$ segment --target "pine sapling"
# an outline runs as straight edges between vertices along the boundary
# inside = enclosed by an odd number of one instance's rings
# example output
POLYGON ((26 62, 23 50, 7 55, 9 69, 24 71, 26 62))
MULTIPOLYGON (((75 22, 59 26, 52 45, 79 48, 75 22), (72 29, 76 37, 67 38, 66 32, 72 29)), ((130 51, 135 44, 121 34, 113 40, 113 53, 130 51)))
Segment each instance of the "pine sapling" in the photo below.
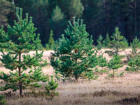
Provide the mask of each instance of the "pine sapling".
POLYGON ((110 40, 109 33, 107 33, 106 36, 105 40, 103 42, 104 46, 109 47, 110 46, 109 43, 110 45, 110 40))
POLYGON ((128 61, 128 66, 130 66, 126 68, 126 71, 131 71, 135 72, 139 70, 140 68, 140 56, 138 55, 136 56, 135 56, 128 61))
POLYGON ((6 102, 6 100, 5 100, 3 95, 0 95, 0 105, 7 105, 6 102))
POLYGON ((51 76, 51 80, 49 80, 45 87, 46 90, 48 95, 51 95, 52 99, 56 93, 55 91, 58 86, 58 84, 55 79, 55 82, 53 76, 51 76))
POLYGON ((133 58, 134 57, 138 55, 138 52, 137 52, 140 45, 140 42, 138 38, 136 36, 133 40, 132 44, 131 42, 130 44, 132 51, 133 58))
POLYGON ((118 51, 119 53, 122 49, 126 48, 126 45, 123 40, 125 39, 123 38, 125 37, 121 36, 121 32, 120 32, 118 27, 116 27, 115 29, 115 33, 114 31, 113 36, 111 36, 112 40, 111 40, 109 45, 111 49, 112 48, 113 48, 112 52, 116 55, 118 55, 118 51))
POLYGON ((122 62, 120 58, 120 56, 116 55, 115 54, 111 60, 110 60, 108 64, 108 68, 112 69, 113 70, 112 75, 113 79, 115 76, 115 70, 123 66, 122 64, 121 66, 121 62, 122 62))
POLYGON ((100 50, 103 46, 103 38, 101 34, 97 40, 97 44, 98 42, 97 48, 100 50))
POLYGON ((103 67, 107 66, 108 62, 107 64, 107 61, 105 57, 102 56, 104 55, 100 55, 98 58, 98 64, 101 68, 102 66, 102 71, 103 69, 103 67))
POLYGON ((53 49, 53 45, 55 42, 53 36, 54 35, 52 29, 50 32, 50 35, 48 43, 50 49, 53 49))

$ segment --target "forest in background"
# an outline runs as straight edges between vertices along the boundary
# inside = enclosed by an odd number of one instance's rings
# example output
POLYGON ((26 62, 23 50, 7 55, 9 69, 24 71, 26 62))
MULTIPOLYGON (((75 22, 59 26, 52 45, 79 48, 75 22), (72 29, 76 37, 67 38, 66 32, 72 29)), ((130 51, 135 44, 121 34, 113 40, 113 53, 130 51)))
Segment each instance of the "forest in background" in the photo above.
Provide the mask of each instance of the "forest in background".
POLYGON ((76 17, 76 19, 83 19, 84 23, 86 24, 87 32, 91 35, 93 35, 94 44, 96 44, 96 42, 97 38, 101 35, 105 38, 108 32, 110 37, 114 31, 116 27, 119 27, 122 36, 123 35, 130 43, 135 37, 136 36, 140 39, 140 8, 140 0, 0 0, 0 27, 4 25, 7 26, 8 24, 12 25, 14 20, 16 19, 15 12, 15 7, 18 7, 23 8, 23 15, 25 15, 25 13, 29 13, 29 15, 33 17, 33 22, 35 25, 37 29, 36 33, 39 33, 43 45, 44 45, 49 42, 48 41, 50 32, 52 29, 54 33, 54 39, 56 40, 61 37, 61 36, 66 28, 69 20, 72 20, 73 17, 76 17))

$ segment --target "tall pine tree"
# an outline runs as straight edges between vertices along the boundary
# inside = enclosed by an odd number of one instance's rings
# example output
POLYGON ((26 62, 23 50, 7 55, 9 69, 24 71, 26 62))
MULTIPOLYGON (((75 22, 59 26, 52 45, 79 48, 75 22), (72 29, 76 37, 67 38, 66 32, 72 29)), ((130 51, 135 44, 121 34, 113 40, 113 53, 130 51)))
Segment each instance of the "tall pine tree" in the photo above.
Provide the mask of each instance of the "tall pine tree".
POLYGON ((1 73, 0 75, 0 79, 4 80, 6 82, 5 86, 1 86, 0 89, 2 91, 4 91, 8 89, 13 89, 11 90, 15 91, 19 89, 20 95, 22 95, 22 90, 27 88, 30 87, 39 87, 41 86, 37 83, 35 82, 42 81, 46 81, 47 79, 47 77, 45 77, 41 70, 41 68, 37 68, 39 65, 39 63, 41 60, 43 52, 39 54, 37 50, 36 51, 32 58, 29 54, 26 53, 29 53, 29 51, 36 49, 37 46, 40 42, 39 35, 37 35, 35 34, 36 28, 35 29, 33 22, 32 24, 32 20, 31 16, 29 21, 28 18, 28 14, 26 14, 26 18, 24 19, 22 19, 22 9, 17 8, 16 11, 16 13, 18 21, 14 21, 14 27, 8 26, 8 30, 9 31, 5 32, 2 27, 0 30, 0 47, 3 48, 10 50, 9 52, 5 53, 2 48, 2 51, 1 49, 2 54, 0 60, 4 65, 4 67, 10 70, 9 74, 1 73), (17 43, 16 43, 9 39, 13 36, 16 36, 17 38, 17 43), (28 73, 27 75, 26 73, 27 69, 31 69, 28 73))
POLYGON ((61 37, 59 35, 63 32, 61 31, 64 27, 65 23, 65 18, 63 12, 62 12, 60 7, 58 6, 56 6, 53 10, 50 21, 51 27, 54 31, 55 29, 54 33, 56 38, 57 38, 61 37))
POLYGON ((93 44, 92 36, 90 39, 88 38, 89 34, 86 31, 86 26, 87 25, 83 24, 83 20, 79 20, 75 21, 75 17, 73 20, 73 24, 69 20, 69 25, 67 29, 65 30, 65 34, 63 34, 61 39, 59 39, 59 44, 56 46, 55 51, 53 54, 52 52, 51 65, 54 67, 55 71, 61 72, 59 73, 62 74, 64 78, 67 77, 75 77, 75 80, 79 80, 78 79, 82 73, 83 73, 90 78, 93 77, 93 72, 91 68, 95 67, 95 66, 98 62, 97 63, 97 58, 94 50, 93 49, 92 42, 93 44))

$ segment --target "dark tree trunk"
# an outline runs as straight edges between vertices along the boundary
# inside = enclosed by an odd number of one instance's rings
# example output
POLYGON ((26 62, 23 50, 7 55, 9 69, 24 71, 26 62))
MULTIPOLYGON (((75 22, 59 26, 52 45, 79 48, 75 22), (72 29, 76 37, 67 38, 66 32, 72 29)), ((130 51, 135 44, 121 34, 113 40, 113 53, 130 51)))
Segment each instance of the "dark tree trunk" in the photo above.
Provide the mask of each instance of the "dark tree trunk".
POLYGON ((134 3, 135 16, 135 35, 137 31, 137 10, 136 12, 137 7, 136 0, 134 3))
POLYGON ((114 69, 113 70, 113 79, 114 77, 115 76, 114 69))
MULTIPOLYGON (((19 80, 19 85, 20 91, 19 92, 21 97, 22 95, 22 82, 23 81, 19 80)), ((21 75, 21 67, 18 67, 19 73, 19 78, 21 75)), ((19 55, 19 64, 21 64, 21 52, 19 55)))
POLYGON ((75 74, 75 80, 78 81, 78 74, 75 74))

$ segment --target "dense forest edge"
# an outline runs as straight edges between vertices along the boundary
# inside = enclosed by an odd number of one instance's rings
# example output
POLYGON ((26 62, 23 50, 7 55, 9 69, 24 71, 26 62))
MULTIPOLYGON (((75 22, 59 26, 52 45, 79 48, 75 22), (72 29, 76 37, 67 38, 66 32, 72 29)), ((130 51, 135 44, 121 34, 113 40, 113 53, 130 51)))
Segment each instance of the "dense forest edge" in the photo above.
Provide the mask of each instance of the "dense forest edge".
MULTIPOLYGON (((129 23, 126 18, 118 17, 125 11, 127 10, 123 9, 122 12, 120 7, 116 7, 116 4, 123 6, 126 2, 99 0, 90 1, 86 0, 63 0, 52 2, 52 0, 40 0, 18 1, 14 0, 10 1, 0 0, 0 8, 4 9, 0 13, 0 55, 1 53, 0 62, 0 105, 18 105, 22 103, 22 105, 34 104, 35 105, 41 104, 42 105, 46 105, 46 103, 53 105, 60 105, 64 104, 69 105, 76 105, 78 104, 83 105, 87 103, 88 105, 99 104, 112 104, 116 105, 135 104, 140 104, 140 93, 137 92, 140 90, 139 82, 140 76, 140 44, 138 26, 137 22, 139 18, 136 10, 137 10, 138 1, 130 1, 131 6, 126 9, 130 8, 135 10, 133 16, 132 16, 134 20, 129 23), (101 15, 102 7, 106 8, 105 15, 101 15), (115 14, 118 8, 119 14, 115 14), (91 14, 94 11, 96 15, 91 14), (130 24, 130 27, 124 27, 130 24), (94 8, 90 4, 94 4, 94 8), (47 72, 51 70, 51 74, 47 72), (86 13, 89 8, 89 13, 86 13), (45 50, 51 50, 49 51, 43 51, 45 50), (103 22, 105 18, 105 23, 103 22)), ((125 14, 125 17, 130 16, 125 14)))
MULTIPOLYGON (((29 15, 33 17, 33 22, 35 26, 37 29, 36 33, 39 33, 42 45, 45 47, 48 42, 49 42, 49 38, 51 30, 53 31, 54 35, 54 37, 53 35, 55 41, 59 39, 64 32, 68 24, 68 21, 71 21, 74 17, 77 19, 83 19, 84 23, 87 26, 86 29, 90 36, 93 36, 94 44, 97 45, 97 40, 101 34, 104 40, 106 36, 107 33, 111 37, 116 27, 119 27, 122 36, 126 38, 128 42, 132 42, 132 41, 135 37, 140 38, 140 12, 139 14, 140 8, 140 1, 138 0, 129 0, 125 1, 119 0, 0 0, 0 6, 1 10, 0 15, 0 26, 1 28, 4 24, 5 26, 5 30, 7 29, 6 27, 9 23, 9 25, 13 25, 13 20, 17 19, 16 18, 15 13, 15 7, 18 7, 23 8, 23 17, 25 17, 25 13, 29 13, 29 15)), ((13 38, 14 41, 17 38, 13 38)))

